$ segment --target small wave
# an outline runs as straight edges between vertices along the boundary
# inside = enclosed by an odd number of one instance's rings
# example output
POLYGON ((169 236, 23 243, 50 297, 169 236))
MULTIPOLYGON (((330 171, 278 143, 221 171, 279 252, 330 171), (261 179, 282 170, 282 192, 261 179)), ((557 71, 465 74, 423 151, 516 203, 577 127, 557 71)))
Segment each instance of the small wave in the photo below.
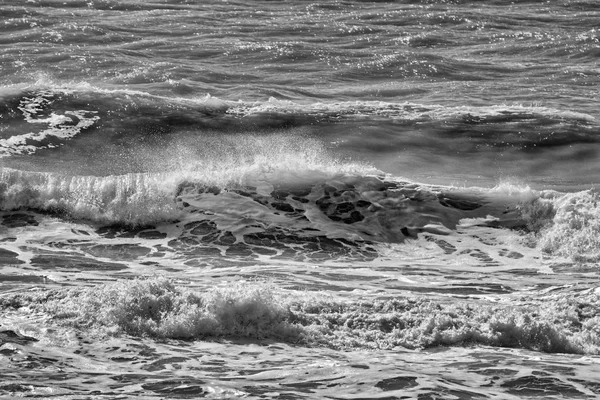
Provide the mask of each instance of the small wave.
POLYGON ((215 337, 273 339, 309 346, 324 346, 339 349, 389 349, 397 347, 420 348, 481 344, 491 346, 532 349, 537 351, 588 354, 600 354, 600 322, 595 311, 600 300, 598 288, 575 293, 543 294, 537 297, 498 303, 481 300, 450 301, 417 297, 398 297, 392 299, 352 303, 340 302, 315 295, 283 291, 268 283, 254 282, 239 282, 226 288, 215 288, 207 290, 192 290, 163 278, 120 281, 91 288, 53 290, 44 292, 9 295, 0 298, 0 307, 47 313, 56 323, 77 329, 95 332, 101 335, 126 335, 198 340, 215 337))
POLYGON ((21 98, 17 107, 22 114, 22 118, 29 124, 47 126, 43 130, 14 135, 4 139, 0 139, 0 157, 18 154, 30 154, 42 148, 56 147, 66 140, 74 137, 83 131, 93 126, 99 119, 96 111, 82 110, 64 110, 56 112, 51 108, 55 95, 52 91, 37 91, 21 98))
POLYGON ((26 114, 25 118, 45 109, 51 111, 51 105, 55 99, 62 109, 90 102, 96 108, 87 112, 117 115, 153 116, 165 118, 170 115, 180 117, 184 122, 197 117, 197 122, 207 124, 206 116, 220 116, 224 127, 229 126, 237 118, 252 118, 252 122, 261 126, 261 116, 266 127, 274 123, 273 118, 285 120, 288 124, 292 122, 310 124, 315 122, 338 121, 347 119, 378 118, 419 122, 430 121, 461 120, 470 123, 506 122, 540 118, 562 121, 578 121, 582 123, 594 123, 597 119, 591 115, 575 111, 557 109, 540 105, 504 104, 481 106, 464 106, 362 100, 333 102, 295 101, 272 97, 265 100, 239 99, 224 99, 208 94, 182 97, 157 94, 125 88, 108 88, 98 87, 85 82, 64 84, 43 80, 21 88, 11 88, 6 94, 5 101, 19 101, 23 103, 18 107, 26 114))

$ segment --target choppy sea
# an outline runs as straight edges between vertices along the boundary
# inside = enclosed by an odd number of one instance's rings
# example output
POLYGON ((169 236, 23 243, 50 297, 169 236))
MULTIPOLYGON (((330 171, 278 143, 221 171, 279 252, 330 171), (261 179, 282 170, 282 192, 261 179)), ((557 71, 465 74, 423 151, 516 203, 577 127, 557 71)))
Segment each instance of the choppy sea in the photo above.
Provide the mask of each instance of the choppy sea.
POLYGON ((600 3, 594 0, 413 0, 383 1, 1 0, 0 5, 0 398, 102 399, 159 398, 334 399, 600 399, 600 66, 600 3))

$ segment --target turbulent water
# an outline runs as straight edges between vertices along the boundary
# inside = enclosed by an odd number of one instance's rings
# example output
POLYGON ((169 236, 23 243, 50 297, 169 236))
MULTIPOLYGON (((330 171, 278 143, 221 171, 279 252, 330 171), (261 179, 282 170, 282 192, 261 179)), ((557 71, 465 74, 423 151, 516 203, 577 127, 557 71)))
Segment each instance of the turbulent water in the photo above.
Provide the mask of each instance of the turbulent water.
POLYGON ((313 1, 60 0, 3 0, 0 9, 0 397, 79 399, 129 398, 434 399, 600 398, 600 115, 599 111, 600 3, 590 0, 534 1, 483 0, 313 1))

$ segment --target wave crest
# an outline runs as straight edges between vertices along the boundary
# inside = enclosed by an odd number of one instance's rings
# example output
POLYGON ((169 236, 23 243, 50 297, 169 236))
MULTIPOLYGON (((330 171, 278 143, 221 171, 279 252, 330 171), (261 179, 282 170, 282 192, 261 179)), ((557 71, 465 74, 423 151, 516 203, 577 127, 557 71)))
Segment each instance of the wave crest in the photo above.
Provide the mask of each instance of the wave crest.
POLYGON ((180 214, 173 199, 173 190, 163 176, 146 174, 132 174, 120 176, 97 177, 89 176, 66 176, 47 173, 26 172, 4 168, 0 170, 0 208, 5 211, 25 208, 65 215, 69 218, 91 221, 102 224, 143 225, 176 219, 180 214))

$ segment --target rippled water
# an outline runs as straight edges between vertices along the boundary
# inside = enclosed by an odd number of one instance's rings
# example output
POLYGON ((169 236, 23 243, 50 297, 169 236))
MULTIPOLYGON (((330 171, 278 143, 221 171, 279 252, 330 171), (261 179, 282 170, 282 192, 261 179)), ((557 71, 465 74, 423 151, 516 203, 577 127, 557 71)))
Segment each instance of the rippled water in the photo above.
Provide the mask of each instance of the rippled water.
POLYGON ((0 373, 0 396, 50 398, 445 398, 596 398, 600 392, 600 330, 598 269, 600 246, 598 97, 600 40, 597 28, 600 6, 594 1, 393 1, 269 2, 226 1, 203 4, 187 1, 7 1, 0 3, 0 373))

